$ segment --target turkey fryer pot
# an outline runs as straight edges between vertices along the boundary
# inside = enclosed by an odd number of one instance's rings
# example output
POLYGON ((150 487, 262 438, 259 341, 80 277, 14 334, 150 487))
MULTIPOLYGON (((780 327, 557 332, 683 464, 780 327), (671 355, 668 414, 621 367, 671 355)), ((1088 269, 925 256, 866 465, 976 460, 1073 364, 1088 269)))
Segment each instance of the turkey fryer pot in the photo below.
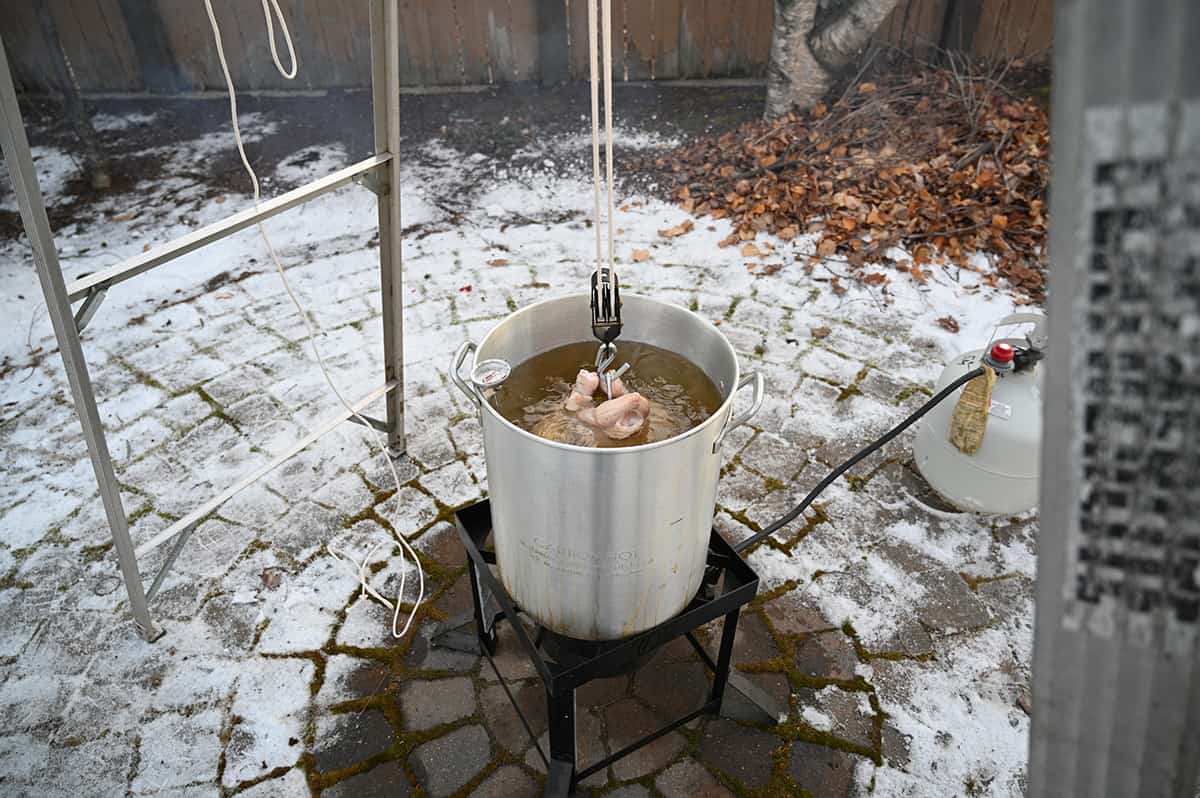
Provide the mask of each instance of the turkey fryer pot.
POLYGON ((497 563, 502 583, 524 611, 553 632, 583 640, 611 640, 641 632, 679 613, 695 595, 703 576, 721 461, 720 444, 727 433, 750 419, 763 403, 764 381, 758 372, 740 376, 735 350, 714 325, 686 309, 639 295, 622 296, 623 337, 673 351, 702 369, 718 388, 723 403, 701 424, 669 440, 623 448, 589 448, 554 442, 524 431, 503 417, 462 374, 463 366, 499 358, 513 364, 587 336, 586 320, 590 318, 589 295, 579 293, 526 306, 498 323, 478 345, 466 341, 454 356, 450 376, 480 411, 497 563), (734 394, 753 385, 753 405, 735 418, 732 414, 734 394))

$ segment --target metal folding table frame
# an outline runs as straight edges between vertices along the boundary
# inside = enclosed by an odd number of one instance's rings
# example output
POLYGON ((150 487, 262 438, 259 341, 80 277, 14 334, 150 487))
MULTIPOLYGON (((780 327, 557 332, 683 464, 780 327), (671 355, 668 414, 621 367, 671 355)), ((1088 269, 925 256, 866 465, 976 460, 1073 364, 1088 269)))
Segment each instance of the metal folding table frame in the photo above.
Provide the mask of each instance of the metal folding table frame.
POLYGON ((262 203, 90 275, 67 283, 64 278, 37 177, 4 46, 0 40, 0 141, 71 390, 73 402, 86 441, 138 633, 152 642, 163 633, 148 608, 193 530, 221 504, 346 420, 359 421, 350 411, 340 413, 271 461, 204 503, 135 549, 130 537, 128 523, 81 342, 80 333, 96 313, 109 288, 354 181, 376 194, 379 227, 385 384, 352 404, 357 411, 385 396, 386 420, 367 418, 371 426, 387 433, 390 455, 397 456, 404 451, 401 220, 400 214, 399 25, 398 0, 370 0, 370 22, 375 155, 262 203), (171 544, 165 562, 146 589, 139 567, 139 558, 165 544, 171 544))

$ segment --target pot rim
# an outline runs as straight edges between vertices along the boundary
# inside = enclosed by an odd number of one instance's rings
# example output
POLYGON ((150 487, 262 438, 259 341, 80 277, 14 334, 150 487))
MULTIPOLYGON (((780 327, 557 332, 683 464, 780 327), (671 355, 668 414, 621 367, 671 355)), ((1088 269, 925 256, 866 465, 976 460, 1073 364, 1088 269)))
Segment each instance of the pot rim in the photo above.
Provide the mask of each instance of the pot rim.
MULTIPOLYGON (((714 324, 690 310, 679 305, 634 293, 625 293, 623 299, 633 297, 639 300, 676 309, 687 313, 713 333, 725 344, 733 358, 734 366, 734 375, 729 393, 718 408, 705 420, 691 429, 665 440, 626 447, 589 447, 553 441, 521 428, 506 418, 480 395, 480 412, 488 412, 495 419, 531 442, 567 451, 599 454, 613 456, 643 452, 670 445, 702 433, 730 408, 737 393, 741 375, 741 365, 733 346, 714 324)), ((501 326, 519 315, 536 311, 541 306, 575 297, 589 298, 587 294, 572 293, 540 300, 511 313, 492 327, 479 343, 477 351, 483 351, 490 339, 501 326)), ((727 416, 722 425, 729 422, 727 416)))

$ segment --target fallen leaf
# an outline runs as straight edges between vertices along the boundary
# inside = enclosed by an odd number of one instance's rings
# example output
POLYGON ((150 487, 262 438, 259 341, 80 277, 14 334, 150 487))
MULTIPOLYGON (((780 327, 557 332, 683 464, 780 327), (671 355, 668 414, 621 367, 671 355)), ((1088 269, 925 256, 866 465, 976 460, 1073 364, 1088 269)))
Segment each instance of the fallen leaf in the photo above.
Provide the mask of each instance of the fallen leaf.
POLYGON ((861 199, 854 195, 846 192, 838 192, 833 197, 834 203, 838 205, 852 210, 861 207, 862 203, 861 199))
POLYGON ((746 243, 741 250, 741 255, 744 257, 759 257, 763 255, 754 243, 746 243))
POLYGON ((867 285, 878 286, 888 282, 889 279, 886 274, 878 272, 865 275, 862 279, 867 285))
POLYGON ((116 216, 112 217, 112 221, 119 222, 125 222, 134 220, 138 217, 138 213, 134 212, 129 212, 116 216))
POLYGON ((509 262, 508 259, 502 258, 498 258, 487 261, 487 266, 498 267, 508 265, 509 262))
POLYGON ((837 241, 831 237, 827 237, 822 240, 818 246, 817 251, 820 256, 831 256, 836 252, 837 246, 837 241))
POLYGON ((922 270, 915 262, 909 269, 909 273, 921 284, 927 284, 929 277, 929 273, 922 270))
POLYGON ((813 327, 810 332, 812 338, 819 340, 827 337, 831 333, 831 329, 827 326, 813 327))
POLYGON ((694 229, 694 223, 690 220, 686 220, 678 225, 667 229, 658 231, 659 235, 669 238, 675 238, 686 234, 694 229))
POLYGON ((958 333, 960 330, 960 326, 956 319, 951 316, 947 315, 936 320, 936 323, 941 327, 952 333, 958 333))
POLYGON ((634 262, 643 262, 649 259, 651 253, 646 249, 633 249, 632 258, 634 262))
POLYGON ((269 590, 275 590, 282 584, 283 573, 282 569, 274 567, 263 568, 260 574, 260 578, 264 586, 269 590))
POLYGON ((1007 215, 996 214, 992 216, 991 219, 992 226, 1002 229, 1007 228, 1008 224, 1008 219, 1007 215))
POLYGON ((858 91, 863 94, 875 92, 877 89, 877 84, 873 82, 864 82, 858 86, 858 91))

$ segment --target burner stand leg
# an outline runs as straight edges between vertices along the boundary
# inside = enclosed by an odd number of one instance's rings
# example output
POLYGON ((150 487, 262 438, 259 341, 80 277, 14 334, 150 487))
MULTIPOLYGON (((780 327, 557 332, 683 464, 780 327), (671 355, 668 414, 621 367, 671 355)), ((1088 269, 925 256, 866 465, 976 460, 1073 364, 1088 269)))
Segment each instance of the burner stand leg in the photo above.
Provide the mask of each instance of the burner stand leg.
POLYGON ((549 712, 549 728, 550 754, 544 798, 568 798, 574 785, 576 760, 575 689, 569 688, 556 694, 547 689, 547 700, 549 712))
POLYGON ((757 723, 778 724, 787 721, 788 711, 786 706, 780 704, 771 696, 743 674, 735 670, 729 674, 727 689, 720 711, 721 717, 732 717, 757 723), (745 707, 735 713, 730 706, 733 692, 751 709, 748 717, 745 707))
POLYGON ((725 689, 729 679, 731 665, 733 645, 740 613, 740 606, 725 615, 713 683, 710 696, 710 701, 713 705, 720 706, 723 700, 725 689))
POLYGON ((477 567, 473 558, 468 557, 468 577, 471 587, 473 607, 477 632, 480 646, 480 653, 495 655, 497 644, 497 635, 495 627, 495 616, 488 617, 485 613, 485 608, 490 602, 491 596, 482 585, 477 571, 477 567))
POLYGON ((720 707, 719 714, 723 717, 736 717, 740 719, 773 724, 782 723, 787 717, 787 708, 780 705, 768 694, 731 666, 731 657, 740 611, 739 607, 725 616, 717 664, 709 704, 720 707), (750 707, 753 717, 747 719, 745 710, 735 712, 731 711, 728 690, 732 690, 750 707))

